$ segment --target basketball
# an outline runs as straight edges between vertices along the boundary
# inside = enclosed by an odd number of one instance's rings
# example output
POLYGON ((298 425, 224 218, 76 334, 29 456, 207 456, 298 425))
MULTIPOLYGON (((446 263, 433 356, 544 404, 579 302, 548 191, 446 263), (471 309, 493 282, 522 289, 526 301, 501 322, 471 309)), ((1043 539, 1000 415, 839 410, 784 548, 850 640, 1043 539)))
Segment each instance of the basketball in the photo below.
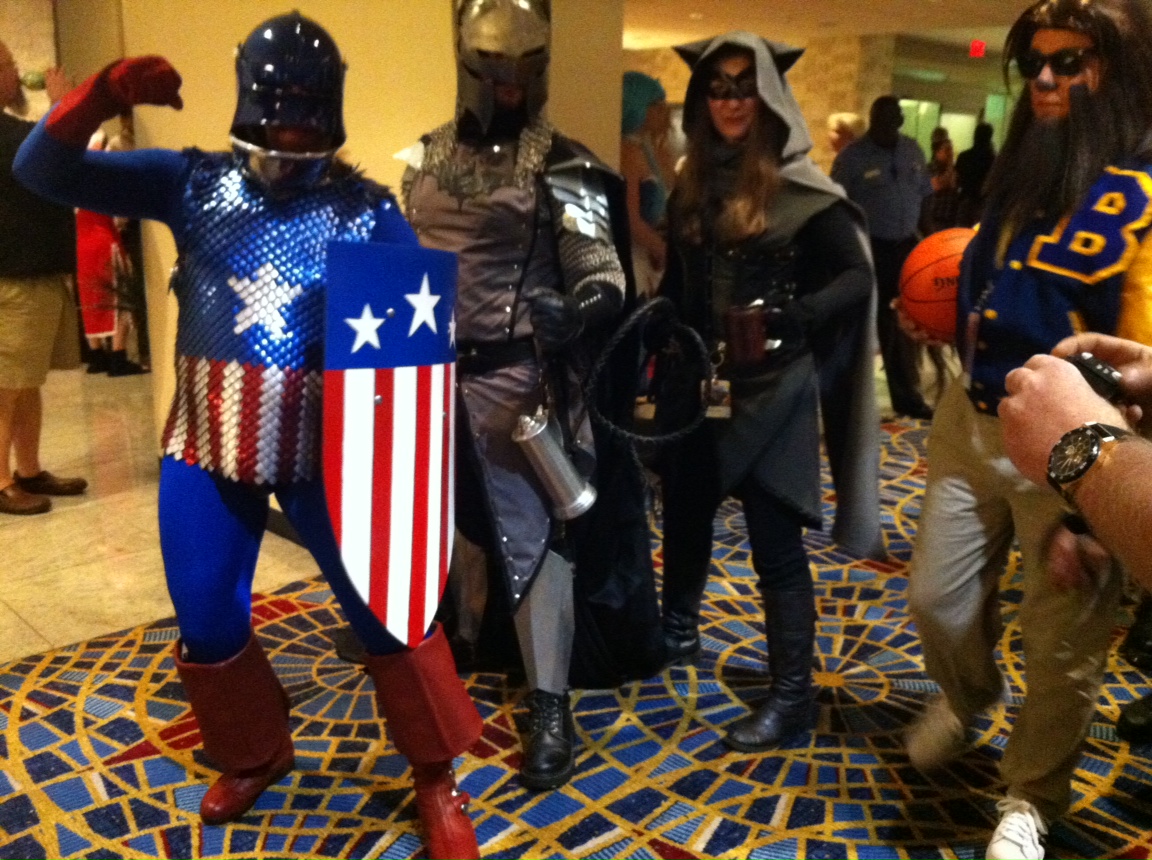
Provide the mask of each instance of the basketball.
POLYGON ((905 315, 936 341, 950 342, 954 339, 956 326, 956 299, 962 254, 975 233, 974 229, 957 227, 943 230, 929 235, 915 247, 903 265, 899 286, 902 309, 905 315))

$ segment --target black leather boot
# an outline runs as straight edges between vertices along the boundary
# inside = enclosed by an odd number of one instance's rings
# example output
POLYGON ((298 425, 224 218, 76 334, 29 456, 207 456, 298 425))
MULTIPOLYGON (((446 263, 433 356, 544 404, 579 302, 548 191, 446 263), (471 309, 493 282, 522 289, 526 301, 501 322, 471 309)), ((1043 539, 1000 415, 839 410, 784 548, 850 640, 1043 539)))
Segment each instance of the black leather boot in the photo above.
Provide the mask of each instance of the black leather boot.
POLYGON ((662 622, 666 656, 666 666, 684 666, 693 664, 699 656, 701 649, 699 630, 699 613, 691 614, 672 611, 664 614, 662 622))
POLYGON ((719 484, 715 432, 707 422, 687 438, 665 450, 662 455, 661 475, 663 511, 663 555, 661 601, 663 637, 665 642, 667 665, 685 665, 693 662, 701 650, 699 627, 701 604, 710 571, 713 547, 713 522, 716 509, 723 497, 719 484))
POLYGON ((665 562, 662 596, 662 623, 668 666, 684 666, 695 662, 701 650, 699 630, 700 609, 710 567, 707 561, 703 564, 688 563, 675 565, 665 562))
POLYGON ((108 359, 107 372, 110 377, 118 377, 143 374, 149 372, 144 367, 128 359, 125 350, 115 350, 110 355, 108 359))
POLYGON ((732 723, 723 740, 727 746, 742 752, 760 752, 776 748, 787 737, 811 729, 813 700, 811 685, 815 640, 815 608, 813 592, 808 590, 765 592, 764 597, 769 669, 771 674, 771 689, 767 700, 753 713, 732 723))
POLYGON ((1123 706, 1116 724, 1116 732, 1119 737, 1131 744, 1146 744, 1152 742, 1152 693, 1123 706))
POLYGON ((522 734, 522 761, 520 776, 522 784, 531 789, 544 790, 556 788, 566 783, 574 771, 575 732, 568 694, 559 695, 535 689, 524 699, 527 710, 527 724, 522 734))
POLYGON ((1145 594, 1134 613, 1134 619, 1119 650, 1121 656, 1134 666, 1146 671, 1152 670, 1152 596, 1145 594))

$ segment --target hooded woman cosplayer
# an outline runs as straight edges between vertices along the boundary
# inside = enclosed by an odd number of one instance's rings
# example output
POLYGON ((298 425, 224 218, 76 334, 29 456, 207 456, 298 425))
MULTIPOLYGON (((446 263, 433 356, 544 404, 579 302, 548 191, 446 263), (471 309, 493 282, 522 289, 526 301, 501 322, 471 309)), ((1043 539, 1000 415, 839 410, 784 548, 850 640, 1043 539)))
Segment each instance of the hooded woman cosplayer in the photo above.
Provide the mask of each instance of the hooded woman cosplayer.
MULTIPOLYGON (((807 157, 812 142, 784 74, 801 52, 740 31, 678 49, 694 67, 685 101, 684 127, 690 144, 687 158, 669 207, 669 266, 661 291, 712 348, 718 377, 731 383, 731 418, 710 420, 663 456, 664 528, 664 634, 671 656, 688 661, 699 649, 699 608, 711 561, 711 517, 726 494, 742 501, 759 584, 764 599, 773 690, 758 712, 737 722, 725 740, 736 749, 752 751, 774 747, 786 734, 809 727, 815 622, 814 590, 802 539, 804 527, 821 527, 820 414, 839 499, 833 537, 847 550, 864 557, 883 557, 878 498, 878 424, 872 382, 874 279, 859 213, 807 157)), ((673 353, 663 355, 665 390, 687 390, 673 353)), ((670 425, 682 424, 672 397, 656 406, 670 425)))

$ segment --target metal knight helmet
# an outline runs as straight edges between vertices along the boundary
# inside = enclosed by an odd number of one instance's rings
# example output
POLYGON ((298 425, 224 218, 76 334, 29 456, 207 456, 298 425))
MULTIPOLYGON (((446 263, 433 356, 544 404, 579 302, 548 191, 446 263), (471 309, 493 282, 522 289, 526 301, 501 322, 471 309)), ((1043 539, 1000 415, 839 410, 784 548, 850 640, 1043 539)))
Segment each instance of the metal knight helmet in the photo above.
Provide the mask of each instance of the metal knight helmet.
POLYGON ((247 175, 273 191, 286 191, 322 182, 339 147, 345 142, 342 107, 345 66, 335 41, 320 25, 296 12, 271 18, 257 26, 236 51, 238 101, 230 133, 234 150, 243 160, 247 175), (269 130, 288 127, 302 133, 314 144, 290 149, 272 146, 269 130))
POLYGON ((486 133, 496 110, 495 92, 497 85, 514 85, 523 88, 527 118, 530 122, 541 112, 548 96, 548 67, 550 58, 551 0, 454 0, 454 30, 457 64, 457 118, 466 111, 472 114, 486 133))

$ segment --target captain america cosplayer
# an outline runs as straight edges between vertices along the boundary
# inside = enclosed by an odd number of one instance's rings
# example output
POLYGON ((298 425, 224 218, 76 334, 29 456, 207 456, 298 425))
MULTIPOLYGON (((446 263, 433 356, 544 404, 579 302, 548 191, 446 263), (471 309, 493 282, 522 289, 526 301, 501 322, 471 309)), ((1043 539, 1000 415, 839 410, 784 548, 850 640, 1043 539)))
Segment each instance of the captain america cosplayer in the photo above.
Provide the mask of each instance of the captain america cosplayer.
POLYGON ((286 695, 251 628, 251 582, 272 492, 315 559, 368 653, 366 664, 393 742, 412 764, 417 806, 431 857, 478 857, 478 847, 463 795, 457 790, 451 762, 477 740, 483 723, 458 676, 444 635, 438 626, 413 650, 392 637, 356 592, 342 564, 325 501, 319 451, 326 247, 331 240, 412 245, 417 242, 390 193, 334 159, 345 138, 342 115, 344 64, 332 37, 314 22, 292 12, 261 23, 239 48, 235 62, 240 87, 230 153, 158 150, 117 153, 85 151, 84 143, 101 122, 142 103, 181 107, 179 74, 159 56, 121 60, 91 78, 58 105, 21 148, 17 178, 43 196, 92 211, 161 221, 171 229, 180 255, 171 286, 179 302, 175 395, 163 435, 159 506, 161 547, 181 635, 173 655, 202 734, 206 754, 223 772, 204 796, 200 809, 203 822, 216 825, 243 816, 265 789, 295 766, 286 695))
MULTIPOLYGON (((555 788, 568 780, 574 769, 575 736, 568 688, 594 651, 608 655, 592 672, 613 677, 592 683, 608 687, 658 670, 662 660, 641 476, 631 460, 601 438, 589 420, 584 385, 592 357, 634 292, 621 260, 627 258, 626 217, 612 206, 620 179, 582 146, 562 135, 544 118, 550 45, 550 4, 544 0, 456 0, 453 5, 458 88, 456 118, 431 132, 408 151, 404 187, 407 215, 424 246, 456 253, 459 260, 457 322, 459 428, 457 432, 457 554, 448 586, 460 605, 475 606, 470 594, 487 595, 486 621, 511 622, 527 677, 526 717, 522 740, 521 783, 532 789, 555 788), (554 509, 543 485, 513 437, 521 416, 531 416, 544 403, 562 428, 565 451, 579 472, 592 478, 599 496, 589 512, 567 523, 554 509)), ((466 646, 499 637, 469 641, 465 628, 495 629, 463 613, 457 629, 466 646)), ((634 403, 625 386, 600 384, 630 412, 634 403)), ((627 374, 636 380, 639 357, 635 354, 627 374)))

